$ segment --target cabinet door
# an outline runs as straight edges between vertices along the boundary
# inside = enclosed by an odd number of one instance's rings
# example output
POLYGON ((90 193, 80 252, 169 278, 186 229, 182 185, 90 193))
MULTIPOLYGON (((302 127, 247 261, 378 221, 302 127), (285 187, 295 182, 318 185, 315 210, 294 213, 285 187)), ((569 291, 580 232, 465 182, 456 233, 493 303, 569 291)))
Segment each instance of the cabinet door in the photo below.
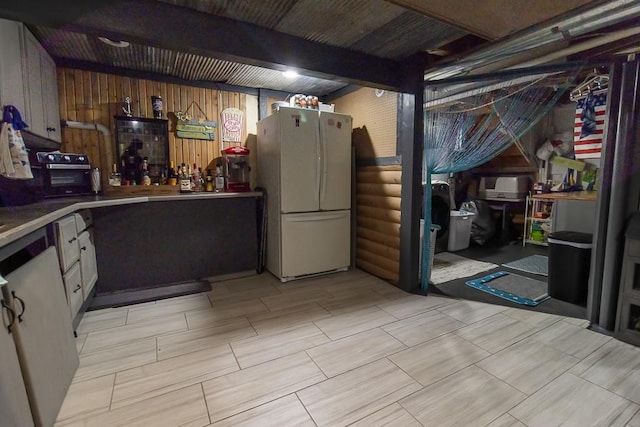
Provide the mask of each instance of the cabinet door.
POLYGON ((17 354, 12 336, 8 331, 5 324, 0 330, 0 376, 0 425, 10 427, 34 426, 33 421, 17 354))
POLYGON ((81 307, 84 300, 83 296, 81 271, 79 262, 76 262, 65 274, 63 278, 70 314, 72 319, 75 317, 81 307))
POLYGON ((47 137, 57 142, 61 142, 60 117, 58 99, 57 80, 55 63, 43 49, 41 49, 40 65, 41 65, 42 102, 44 109, 44 124, 47 137))
POLYGON ((78 243, 75 217, 73 215, 61 219, 55 222, 54 225, 56 237, 56 244, 58 251, 60 263, 60 267, 63 272, 65 272, 80 258, 80 251, 78 243))
POLYGON ((97 266, 95 248, 90 231, 84 231, 78 237, 80 248, 80 263, 82 279, 82 283, 84 299, 86 300, 98 279, 97 266))
POLYGON ((22 24, 17 22, 0 19, 0 40, 2 40, 2 52, 3 58, 0 62, 0 105, 14 105, 21 113, 25 114, 25 97, 23 76, 22 53, 22 24))
POLYGON ((47 137, 45 126, 45 108, 43 100, 43 95, 41 71, 41 57, 40 46, 36 38, 25 28, 24 32, 25 52, 24 50, 25 66, 24 74, 25 86, 25 94, 27 102, 26 108, 24 114, 24 119, 27 123, 30 131, 43 137, 47 137))
POLYGON ((18 298, 11 298, 11 304, 23 320, 15 324, 13 333, 24 378, 27 378, 26 387, 35 423, 39 425, 49 426, 53 425, 79 362, 72 329, 71 319, 63 291, 63 283, 58 264, 55 248, 51 247, 7 276, 7 290, 9 294, 18 298))

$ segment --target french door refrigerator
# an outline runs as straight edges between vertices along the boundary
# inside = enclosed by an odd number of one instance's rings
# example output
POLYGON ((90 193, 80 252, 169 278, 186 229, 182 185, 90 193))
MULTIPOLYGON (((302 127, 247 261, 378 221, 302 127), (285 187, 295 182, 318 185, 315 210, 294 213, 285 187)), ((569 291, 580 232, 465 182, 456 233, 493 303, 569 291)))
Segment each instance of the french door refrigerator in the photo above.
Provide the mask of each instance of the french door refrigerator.
POLYGON ((258 170, 258 185, 266 190, 268 199, 267 203, 266 268, 283 282, 307 276, 345 270, 350 266, 351 165, 352 158, 351 143, 352 120, 350 116, 313 110, 284 107, 258 123, 257 148, 258 170))

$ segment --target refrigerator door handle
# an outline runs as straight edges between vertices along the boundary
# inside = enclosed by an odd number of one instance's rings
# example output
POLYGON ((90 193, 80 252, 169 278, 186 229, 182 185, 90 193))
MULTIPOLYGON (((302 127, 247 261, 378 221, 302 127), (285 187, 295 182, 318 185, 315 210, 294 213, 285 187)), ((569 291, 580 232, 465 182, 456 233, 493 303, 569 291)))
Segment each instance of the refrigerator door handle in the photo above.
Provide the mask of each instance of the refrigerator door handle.
POLYGON ((320 201, 323 201, 325 199, 327 183, 328 173, 328 145, 326 139, 322 137, 322 132, 320 132, 320 143, 322 147, 322 155, 323 159, 322 166, 322 173, 320 195, 320 201))
POLYGON ((290 222, 303 222, 318 221, 322 221, 340 219, 345 216, 342 214, 328 215, 323 215, 312 216, 296 217, 285 217, 285 221, 290 222))
POLYGON ((317 155, 316 162, 317 160, 317 165, 316 184, 315 199, 319 204, 319 198, 321 190, 321 176, 322 172, 321 165, 322 161, 321 140, 319 136, 319 129, 316 133, 317 149, 316 155, 317 155))

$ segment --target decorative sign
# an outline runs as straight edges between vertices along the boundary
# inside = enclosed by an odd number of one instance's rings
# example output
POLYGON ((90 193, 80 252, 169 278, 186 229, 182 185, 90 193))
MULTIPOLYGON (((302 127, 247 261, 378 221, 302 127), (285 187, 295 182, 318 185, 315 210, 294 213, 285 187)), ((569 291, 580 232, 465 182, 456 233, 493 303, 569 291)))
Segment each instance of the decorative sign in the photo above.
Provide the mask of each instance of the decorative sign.
POLYGON ((193 101, 184 112, 178 111, 174 112, 177 118, 176 131, 176 137, 192 139, 215 140, 215 128, 217 128, 217 122, 211 121, 208 120, 205 113, 195 101, 193 101), (204 118, 193 119, 189 112, 194 105, 195 105, 204 118))
POLYGON ((227 142, 242 142, 243 118, 243 114, 242 110, 235 108, 227 108, 221 112, 222 132, 222 141, 227 142))
POLYGON ((197 139, 210 140, 215 140, 215 133, 214 131, 217 126, 216 122, 201 120, 192 120, 194 119, 188 121, 178 120, 176 127, 177 136, 181 138, 197 139))

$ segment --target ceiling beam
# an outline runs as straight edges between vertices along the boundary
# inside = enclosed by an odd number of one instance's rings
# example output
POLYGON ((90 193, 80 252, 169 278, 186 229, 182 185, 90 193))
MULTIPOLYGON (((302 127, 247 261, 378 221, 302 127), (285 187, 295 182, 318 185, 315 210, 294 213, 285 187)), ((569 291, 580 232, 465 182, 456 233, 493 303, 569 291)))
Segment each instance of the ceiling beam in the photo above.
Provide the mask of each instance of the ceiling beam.
POLYGON ((33 0, 7 1, 0 8, 0 17, 35 25, 44 26, 162 48, 279 70, 294 68, 304 75, 326 79, 338 78, 349 83, 401 91, 404 87, 402 65, 395 61, 310 41, 257 26, 210 14, 153 0, 117 0, 107 1, 87 0, 80 2, 72 0, 63 0, 44 2, 33 0))

